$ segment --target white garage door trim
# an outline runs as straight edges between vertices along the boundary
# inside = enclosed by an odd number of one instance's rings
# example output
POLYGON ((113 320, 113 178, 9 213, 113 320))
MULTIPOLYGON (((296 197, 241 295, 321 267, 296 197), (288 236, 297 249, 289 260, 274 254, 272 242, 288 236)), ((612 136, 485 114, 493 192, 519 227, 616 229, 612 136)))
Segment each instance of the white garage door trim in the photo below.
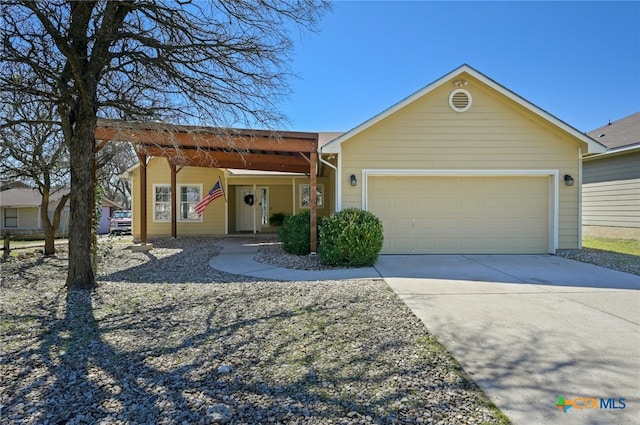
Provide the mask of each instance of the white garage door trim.
POLYGON ((441 177, 450 176, 454 177, 469 176, 478 176, 487 177, 498 176, 537 177, 546 176, 551 177, 549 192, 549 214, 548 233, 549 239, 548 253, 555 254, 558 248, 559 186, 559 170, 431 170, 409 169, 405 170, 401 169, 362 169, 362 206, 363 210, 368 210, 368 178, 371 176, 428 176, 441 177))

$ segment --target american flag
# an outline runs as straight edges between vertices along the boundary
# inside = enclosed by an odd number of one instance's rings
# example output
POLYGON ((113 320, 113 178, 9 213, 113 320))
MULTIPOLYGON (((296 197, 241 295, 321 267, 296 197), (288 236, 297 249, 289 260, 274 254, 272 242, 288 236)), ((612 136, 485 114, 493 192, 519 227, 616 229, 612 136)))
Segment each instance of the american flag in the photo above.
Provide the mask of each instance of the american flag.
POLYGON ((202 200, 195 206, 195 210, 199 217, 202 215, 204 210, 209 203, 215 199, 224 196, 224 192, 219 179, 212 188, 202 200))

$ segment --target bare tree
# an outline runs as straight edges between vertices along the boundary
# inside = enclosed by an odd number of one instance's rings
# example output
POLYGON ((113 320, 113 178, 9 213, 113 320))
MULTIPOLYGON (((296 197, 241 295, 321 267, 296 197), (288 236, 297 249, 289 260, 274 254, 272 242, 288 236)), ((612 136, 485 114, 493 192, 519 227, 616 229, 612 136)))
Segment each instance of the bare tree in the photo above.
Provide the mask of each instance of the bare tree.
MULTIPOLYGON (((224 126, 244 125, 270 127, 282 119, 276 104, 287 92, 289 57, 292 51, 291 29, 312 30, 328 7, 328 2, 311 0, 290 1, 238 0, 221 1, 141 0, 52 1, 6 0, 1 4, 3 21, 2 46, 3 52, 0 78, 2 95, 22 92, 56 105, 65 141, 69 148, 71 171, 71 212, 67 288, 91 288, 96 284, 91 262, 91 216, 94 179, 91 167, 95 146, 94 133, 98 116, 136 120, 152 119, 224 126)), ((0 126, 11 126, 17 123, 5 119, 0 126)))
POLYGON ((68 153, 62 138, 61 130, 51 108, 44 104, 28 101, 28 97, 21 96, 10 103, 5 104, 4 112, 11 115, 15 121, 25 120, 25 122, 9 127, 0 129, 0 171, 5 178, 33 183, 41 196, 40 215, 45 237, 44 255, 55 254, 55 238, 61 219, 61 214, 70 196, 68 191, 69 175, 68 153), (48 211, 50 202, 55 196, 58 200, 53 216, 49 217, 48 211))
POLYGON ((137 159, 132 147, 129 143, 112 143, 107 145, 97 153, 97 176, 98 184, 103 188, 105 197, 117 203, 126 209, 130 209, 131 197, 131 189, 129 180, 119 177, 123 174, 136 163, 137 159))

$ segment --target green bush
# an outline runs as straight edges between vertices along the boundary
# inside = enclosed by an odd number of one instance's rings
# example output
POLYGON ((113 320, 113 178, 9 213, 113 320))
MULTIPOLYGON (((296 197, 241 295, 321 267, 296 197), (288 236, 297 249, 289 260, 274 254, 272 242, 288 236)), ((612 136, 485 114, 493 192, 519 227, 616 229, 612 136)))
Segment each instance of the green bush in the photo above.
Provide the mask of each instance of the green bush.
POLYGON ((328 265, 357 267, 364 266, 372 266, 376 261, 382 247, 383 237, 383 230, 381 221, 372 213, 354 208, 348 208, 323 219, 319 227, 319 235, 320 244, 318 253, 322 263, 328 265))
POLYGON ((282 225, 285 218, 286 218, 286 214, 285 214, 281 212, 279 212, 272 214, 271 217, 270 216, 269 221, 270 226, 277 227, 278 227, 282 225))
POLYGON ((288 253, 296 255, 306 255, 310 253, 310 211, 303 211, 303 212, 293 215, 285 217, 281 225, 276 232, 283 245, 283 249, 288 253))

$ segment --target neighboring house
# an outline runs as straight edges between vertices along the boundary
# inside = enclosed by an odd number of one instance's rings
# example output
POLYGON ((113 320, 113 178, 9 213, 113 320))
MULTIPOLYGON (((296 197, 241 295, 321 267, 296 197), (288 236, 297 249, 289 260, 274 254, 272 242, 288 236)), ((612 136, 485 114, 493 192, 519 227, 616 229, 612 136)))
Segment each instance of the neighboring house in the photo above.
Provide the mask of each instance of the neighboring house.
MULTIPOLYGON (((41 195, 37 190, 24 185, 11 185, 13 187, 0 191, 0 215, 1 221, 0 230, 3 234, 6 230, 14 235, 25 235, 38 234, 44 231, 40 214, 41 195)), ((102 206, 102 216, 99 228, 99 233, 109 233, 109 218, 112 212, 122 207, 103 197, 102 206)), ((68 193, 68 188, 54 192, 51 196, 48 211, 49 217, 52 221, 55 209, 64 193, 68 193)), ((69 225, 69 200, 62 211, 58 233, 68 233, 69 225)))
MULTIPOLYGON (((380 217, 384 226, 384 253, 411 254, 555 253, 559 249, 575 249, 581 246, 580 207, 581 155, 605 152, 602 145, 470 67, 464 65, 344 134, 318 134, 320 161, 317 182, 321 194, 317 212, 319 216, 350 207, 368 210, 380 217)), ((275 212, 296 213, 307 207, 309 176, 207 167, 186 166, 174 175, 177 187, 175 208, 179 213, 177 235, 221 235, 239 232, 274 231, 268 224, 268 217, 275 212), (192 208, 219 178, 228 198, 214 200, 199 219, 192 208), (247 195, 254 195, 255 202, 252 206, 244 202, 247 195)), ((150 237, 170 236, 171 168, 166 158, 152 157, 146 167, 147 216, 146 227, 150 237)), ((139 235, 141 226, 140 171, 140 166, 130 172, 133 182, 134 236, 139 235)), ((206 153, 212 157, 229 155, 228 151, 213 147, 206 153)), ((134 134, 135 130, 121 130, 120 141, 125 133, 134 134)), ((157 137, 168 139, 166 133, 157 133, 157 137)), ((175 136, 175 140, 183 140, 183 133, 175 136)))
POLYGON ((110 232, 110 219, 115 211, 123 209, 121 206, 110 200, 106 198, 102 198, 102 209, 100 221, 100 224, 98 228, 98 234, 106 234, 110 232))
POLYGON ((607 152, 583 158, 583 189, 582 208, 583 232, 584 236, 630 239, 640 239, 640 112, 631 115, 589 132, 588 135, 606 146, 607 152))
MULTIPOLYGON (((16 187, 0 191, 0 203, 1 217, 0 229, 2 233, 9 232, 14 235, 27 235, 39 233, 43 231, 43 227, 40 212, 42 197, 37 189, 26 187, 16 187)), ((50 202, 48 208, 48 215, 52 220, 55 209, 63 195, 68 192, 68 189, 62 189, 52 193, 50 197, 50 202)), ((61 218, 58 233, 67 233, 69 221, 69 204, 68 201, 61 213, 61 218)))

